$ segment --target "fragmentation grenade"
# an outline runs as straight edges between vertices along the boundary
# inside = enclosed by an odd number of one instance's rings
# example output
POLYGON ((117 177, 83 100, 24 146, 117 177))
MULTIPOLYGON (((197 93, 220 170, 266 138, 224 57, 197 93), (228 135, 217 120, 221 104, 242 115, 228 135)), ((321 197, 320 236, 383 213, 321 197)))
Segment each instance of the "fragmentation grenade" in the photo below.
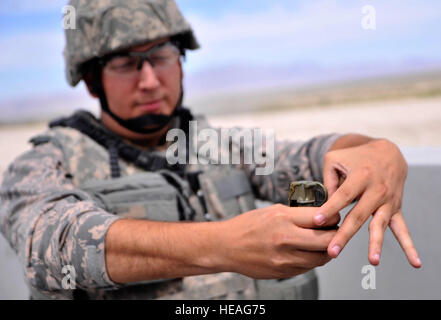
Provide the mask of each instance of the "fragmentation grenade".
POLYGON ((290 190, 289 194, 288 203, 290 207, 320 207, 327 201, 328 195, 327 191, 324 185, 318 182, 308 181, 300 181, 296 182, 292 182, 290 185, 290 190))

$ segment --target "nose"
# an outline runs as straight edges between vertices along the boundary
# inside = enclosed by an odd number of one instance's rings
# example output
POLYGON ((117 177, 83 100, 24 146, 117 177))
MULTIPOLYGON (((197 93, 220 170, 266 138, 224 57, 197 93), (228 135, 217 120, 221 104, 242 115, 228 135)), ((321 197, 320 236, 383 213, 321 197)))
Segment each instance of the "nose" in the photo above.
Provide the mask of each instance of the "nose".
POLYGON ((148 61, 144 61, 143 65, 140 71, 138 87, 142 90, 152 90, 156 89, 160 86, 160 82, 154 69, 148 61))

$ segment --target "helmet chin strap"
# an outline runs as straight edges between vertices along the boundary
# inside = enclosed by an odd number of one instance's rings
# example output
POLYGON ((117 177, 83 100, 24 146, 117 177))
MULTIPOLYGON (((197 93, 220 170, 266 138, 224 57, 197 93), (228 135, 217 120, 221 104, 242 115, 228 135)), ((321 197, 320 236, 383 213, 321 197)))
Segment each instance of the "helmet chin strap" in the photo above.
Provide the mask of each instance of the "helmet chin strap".
POLYGON ((182 112, 183 90, 181 88, 181 92, 179 100, 173 111, 171 115, 164 115, 150 114, 128 119, 126 120, 119 117, 111 111, 108 105, 107 99, 102 89, 99 94, 99 98, 102 110, 111 116, 118 124, 127 129, 134 132, 142 134, 149 134, 156 133, 160 131, 169 124, 172 119, 177 116, 182 112))

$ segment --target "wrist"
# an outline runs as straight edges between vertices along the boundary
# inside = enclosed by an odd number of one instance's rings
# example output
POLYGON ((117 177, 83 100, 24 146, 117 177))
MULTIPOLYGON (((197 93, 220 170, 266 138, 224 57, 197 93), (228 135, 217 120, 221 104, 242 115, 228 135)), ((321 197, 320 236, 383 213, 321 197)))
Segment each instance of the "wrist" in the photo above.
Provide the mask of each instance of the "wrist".
POLYGON ((197 231, 202 238, 198 241, 201 245, 200 250, 193 261, 197 266, 206 270, 210 273, 228 272, 232 270, 228 262, 228 252, 231 248, 229 238, 228 221, 217 221, 215 222, 208 222, 198 223, 202 228, 197 231))
POLYGON ((343 136, 336 140, 329 150, 329 152, 332 151, 336 150, 349 148, 358 146, 372 142, 378 140, 383 140, 381 139, 377 139, 370 137, 358 134, 348 134, 343 136))

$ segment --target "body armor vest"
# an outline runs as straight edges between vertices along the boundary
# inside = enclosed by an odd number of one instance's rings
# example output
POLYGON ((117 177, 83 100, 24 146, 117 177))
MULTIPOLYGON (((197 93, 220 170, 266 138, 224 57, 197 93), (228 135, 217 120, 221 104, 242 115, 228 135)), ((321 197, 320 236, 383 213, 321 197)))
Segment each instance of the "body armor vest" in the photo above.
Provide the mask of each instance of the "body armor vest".
MULTIPOLYGON (((204 166, 202 170, 184 172, 181 167, 171 167, 166 164, 165 158, 162 154, 137 150, 118 139, 114 141, 111 132, 107 138, 105 128, 95 137, 86 129, 72 125, 73 117, 79 117, 78 113, 72 117, 52 123, 51 127, 61 126, 75 128, 106 148, 104 140, 108 139, 110 145, 117 147, 116 153, 120 158, 122 153, 126 155, 125 160, 143 169, 129 175, 104 179, 93 179, 81 182, 79 187, 90 194, 101 207, 111 213, 124 217, 162 221, 200 221, 228 219, 241 213, 255 209, 255 199, 248 179, 244 171, 228 166, 204 166), (145 163, 150 163, 151 167, 138 165, 141 157, 147 159, 145 163), (134 154, 131 162, 127 154, 134 154)), ((285 280, 255 280, 239 274, 225 273, 186 277, 182 279, 164 279, 124 285, 118 289, 96 289, 89 291, 77 291, 73 298, 94 299, 318 299, 318 282, 314 270, 307 273, 285 280)), ((35 137, 32 141, 35 145, 53 140, 62 141, 56 137, 63 130, 54 130, 58 133, 50 137, 44 136, 35 137)), ((97 125, 92 115, 86 115, 83 111, 79 116, 93 127, 97 125)), ((63 143, 57 143, 58 147, 63 148, 63 143)), ((116 169, 111 168, 112 176, 116 169)))

